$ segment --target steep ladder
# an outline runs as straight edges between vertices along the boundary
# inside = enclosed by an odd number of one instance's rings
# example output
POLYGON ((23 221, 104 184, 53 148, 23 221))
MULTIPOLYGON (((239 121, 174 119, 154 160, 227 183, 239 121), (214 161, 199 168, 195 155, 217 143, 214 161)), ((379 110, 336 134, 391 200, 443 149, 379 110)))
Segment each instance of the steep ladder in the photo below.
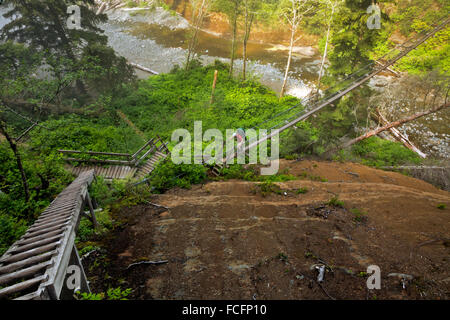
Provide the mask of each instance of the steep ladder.
POLYGON ((90 292, 87 280, 74 242, 80 219, 86 205, 88 205, 92 220, 95 226, 96 222, 93 204, 88 192, 88 187, 95 178, 93 170, 83 173, 58 195, 50 205, 39 217, 20 239, 13 244, 0 259, 0 299, 33 300, 42 300, 68 298, 73 296, 74 288, 70 288, 65 284, 68 276, 68 267, 71 266, 78 271, 80 290, 84 292, 90 292))

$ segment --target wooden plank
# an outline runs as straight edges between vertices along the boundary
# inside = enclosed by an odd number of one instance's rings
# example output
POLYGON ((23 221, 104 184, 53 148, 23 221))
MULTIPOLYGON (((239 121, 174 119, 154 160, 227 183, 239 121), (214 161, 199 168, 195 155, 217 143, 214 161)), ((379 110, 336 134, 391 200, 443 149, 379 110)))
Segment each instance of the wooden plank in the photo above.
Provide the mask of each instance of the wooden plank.
POLYGON ((45 261, 51 258, 56 252, 57 251, 51 251, 40 255, 29 258, 13 263, 3 266, 0 267, 0 274, 9 273, 7 272, 12 272, 26 266, 45 261))
POLYGON ((44 217, 45 218, 39 219, 35 222, 37 223, 44 223, 52 221, 54 221, 57 219, 64 217, 69 217, 71 214, 71 210, 65 210, 61 213, 56 213, 52 215, 44 217))
POLYGON ((37 222, 34 225, 33 223, 33 228, 45 226, 50 226, 54 225, 70 220, 71 217, 70 213, 69 215, 65 214, 65 215, 60 216, 53 219, 47 219, 43 221, 37 222))
POLYGON ((61 235, 63 231, 61 230, 56 230, 52 232, 50 232, 45 234, 30 238, 22 238, 18 241, 15 243, 18 245, 26 244, 43 239, 50 236, 61 235))
POLYGON ((67 158, 66 158, 62 159, 65 161, 72 162, 84 162, 93 163, 106 164, 125 165, 130 165, 133 163, 129 161, 115 160, 105 159, 107 160, 88 159, 67 158))
POLYGON ((11 255, 4 257, 0 258, 0 262, 2 263, 9 262, 7 263, 15 262, 43 253, 44 253, 53 249, 57 247, 60 242, 61 241, 56 241, 56 242, 36 248, 23 252, 17 254, 11 255))
POLYGON ((39 271, 45 268, 53 263, 52 261, 46 261, 36 265, 17 271, 1 276, 0 277, 0 285, 2 285, 10 282, 16 279, 18 279, 34 275, 39 271))
POLYGON ((66 228, 69 223, 69 222, 62 225, 58 225, 53 227, 48 228, 32 232, 27 232, 22 238, 28 239, 29 238, 35 237, 50 232, 58 230, 62 230, 66 228))
POLYGON ((35 292, 33 292, 29 294, 24 295, 14 299, 15 300, 49 300, 48 298, 46 299, 42 296, 45 296, 44 292, 46 291, 40 288, 35 292))
POLYGON ((150 154, 155 151, 156 147, 154 144, 151 149, 150 149, 140 158, 136 161, 135 165, 138 166, 140 162, 144 159, 150 154))
POLYGON ((44 280, 45 280, 47 276, 46 275, 42 275, 42 276, 19 283, 9 287, 4 288, 0 290, 0 298, 8 295, 14 293, 19 292, 32 286, 39 283, 44 280))
POLYGON ((56 235, 58 236, 48 237, 42 240, 31 243, 25 245, 19 246, 12 251, 12 252, 16 254, 17 253, 23 252, 33 248, 40 247, 40 246, 54 242, 60 239, 61 237, 60 235, 56 235))
POLYGON ((36 231, 38 231, 44 229, 50 228, 52 227, 61 226, 67 223, 70 219, 71 218, 62 221, 58 221, 41 225, 35 226, 28 229, 29 232, 32 233, 36 231))

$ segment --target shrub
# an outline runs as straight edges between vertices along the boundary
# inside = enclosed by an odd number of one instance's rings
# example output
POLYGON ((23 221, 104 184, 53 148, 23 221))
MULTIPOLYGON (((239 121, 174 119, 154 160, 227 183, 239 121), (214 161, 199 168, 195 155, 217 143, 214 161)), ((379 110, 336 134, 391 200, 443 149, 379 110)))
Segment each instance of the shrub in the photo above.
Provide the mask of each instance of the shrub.
POLYGON ((352 147, 353 154, 362 158, 362 163, 371 166, 381 167, 382 166, 391 166, 407 164, 420 164, 421 158, 412 151, 406 148, 400 143, 381 139, 377 137, 372 137, 359 142, 352 147))
POLYGON ((23 220, 18 219, 8 214, 0 213, 0 256, 4 254, 8 249, 12 243, 18 240, 25 232, 27 228, 27 223, 23 220))
POLYGON ((339 200, 338 196, 334 196, 336 197, 331 198, 326 204, 330 206, 336 207, 340 207, 343 208, 344 206, 344 202, 340 200, 339 200))
POLYGON ((305 194, 309 191, 308 188, 304 187, 301 188, 296 191, 297 194, 305 194))
POLYGON ((162 193, 172 188, 177 187, 189 189, 192 184, 199 184, 205 181, 207 177, 207 170, 204 166, 195 164, 187 165, 182 164, 178 165, 170 161, 168 161, 160 165, 154 170, 150 182, 153 192, 162 193))
POLYGON ((129 288, 122 291, 121 287, 117 287, 119 288, 112 288, 108 289, 106 293, 82 293, 78 291, 76 294, 77 299, 80 300, 106 300, 119 300, 128 300, 127 297, 131 292, 133 290, 129 288))
POLYGON ((354 220, 358 222, 363 222, 364 218, 367 214, 368 213, 360 210, 361 209, 354 208, 352 209, 351 210, 352 214, 354 214, 354 220))
POLYGON ((270 194, 273 193, 277 194, 281 194, 282 192, 281 188, 277 185, 270 181, 265 181, 265 182, 257 184, 257 186, 263 197, 265 197, 270 194))

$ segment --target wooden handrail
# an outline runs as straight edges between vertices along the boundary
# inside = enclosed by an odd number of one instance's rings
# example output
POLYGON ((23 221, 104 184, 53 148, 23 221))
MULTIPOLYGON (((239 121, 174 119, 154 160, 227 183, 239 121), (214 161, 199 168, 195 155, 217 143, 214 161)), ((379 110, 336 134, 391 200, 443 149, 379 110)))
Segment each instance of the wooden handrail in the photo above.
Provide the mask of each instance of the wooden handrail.
POLYGON ((135 162, 131 161, 113 160, 107 159, 103 160, 91 159, 87 159, 69 158, 65 158, 62 160, 72 162, 81 162, 100 163, 108 164, 121 165, 131 165, 135 162))
POLYGON ((72 153, 76 154, 80 154, 99 155, 105 155, 110 156, 125 157, 129 158, 133 157, 129 154, 127 153, 121 153, 103 152, 85 151, 67 150, 58 150, 58 152, 68 154, 72 153))
POLYGON ((134 154, 130 157, 133 159, 137 159, 135 158, 148 146, 153 143, 153 142, 155 138, 150 139, 143 147, 142 147, 134 154))
POLYGON ((151 153, 155 151, 156 147, 156 145, 153 145, 151 149, 150 149, 140 158, 134 163, 136 167, 137 166, 138 166, 141 161, 151 153))

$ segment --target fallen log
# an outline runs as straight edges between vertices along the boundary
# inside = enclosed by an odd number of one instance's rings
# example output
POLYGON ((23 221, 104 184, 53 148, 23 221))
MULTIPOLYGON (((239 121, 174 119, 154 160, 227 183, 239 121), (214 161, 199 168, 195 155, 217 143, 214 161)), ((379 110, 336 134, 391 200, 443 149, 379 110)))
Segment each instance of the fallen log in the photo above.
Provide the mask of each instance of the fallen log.
POLYGON ((381 132, 388 130, 392 128, 400 126, 403 124, 414 120, 449 107, 450 103, 447 102, 440 106, 430 110, 418 113, 398 121, 392 122, 384 126, 368 132, 358 137, 347 142, 340 147, 343 148, 347 148, 352 145, 358 142, 378 134, 381 132))
MULTIPOLYGON (((395 139, 404 144, 404 146, 416 153, 421 157, 426 159, 427 155, 421 151, 406 137, 396 128, 390 128, 389 130, 391 134, 395 137, 395 139)), ((378 118, 378 119, 383 125, 387 125, 389 123, 386 118, 382 115, 378 108, 376 110, 378 118)))
POLYGON ((159 74, 159 73, 155 71, 138 64, 134 63, 128 63, 132 66, 143 71, 157 75, 159 74))
POLYGON ((106 2, 102 2, 102 3, 98 10, 97 9, 96 15, 102 14, 103 13, 105 9, 107 4, 106 2))

